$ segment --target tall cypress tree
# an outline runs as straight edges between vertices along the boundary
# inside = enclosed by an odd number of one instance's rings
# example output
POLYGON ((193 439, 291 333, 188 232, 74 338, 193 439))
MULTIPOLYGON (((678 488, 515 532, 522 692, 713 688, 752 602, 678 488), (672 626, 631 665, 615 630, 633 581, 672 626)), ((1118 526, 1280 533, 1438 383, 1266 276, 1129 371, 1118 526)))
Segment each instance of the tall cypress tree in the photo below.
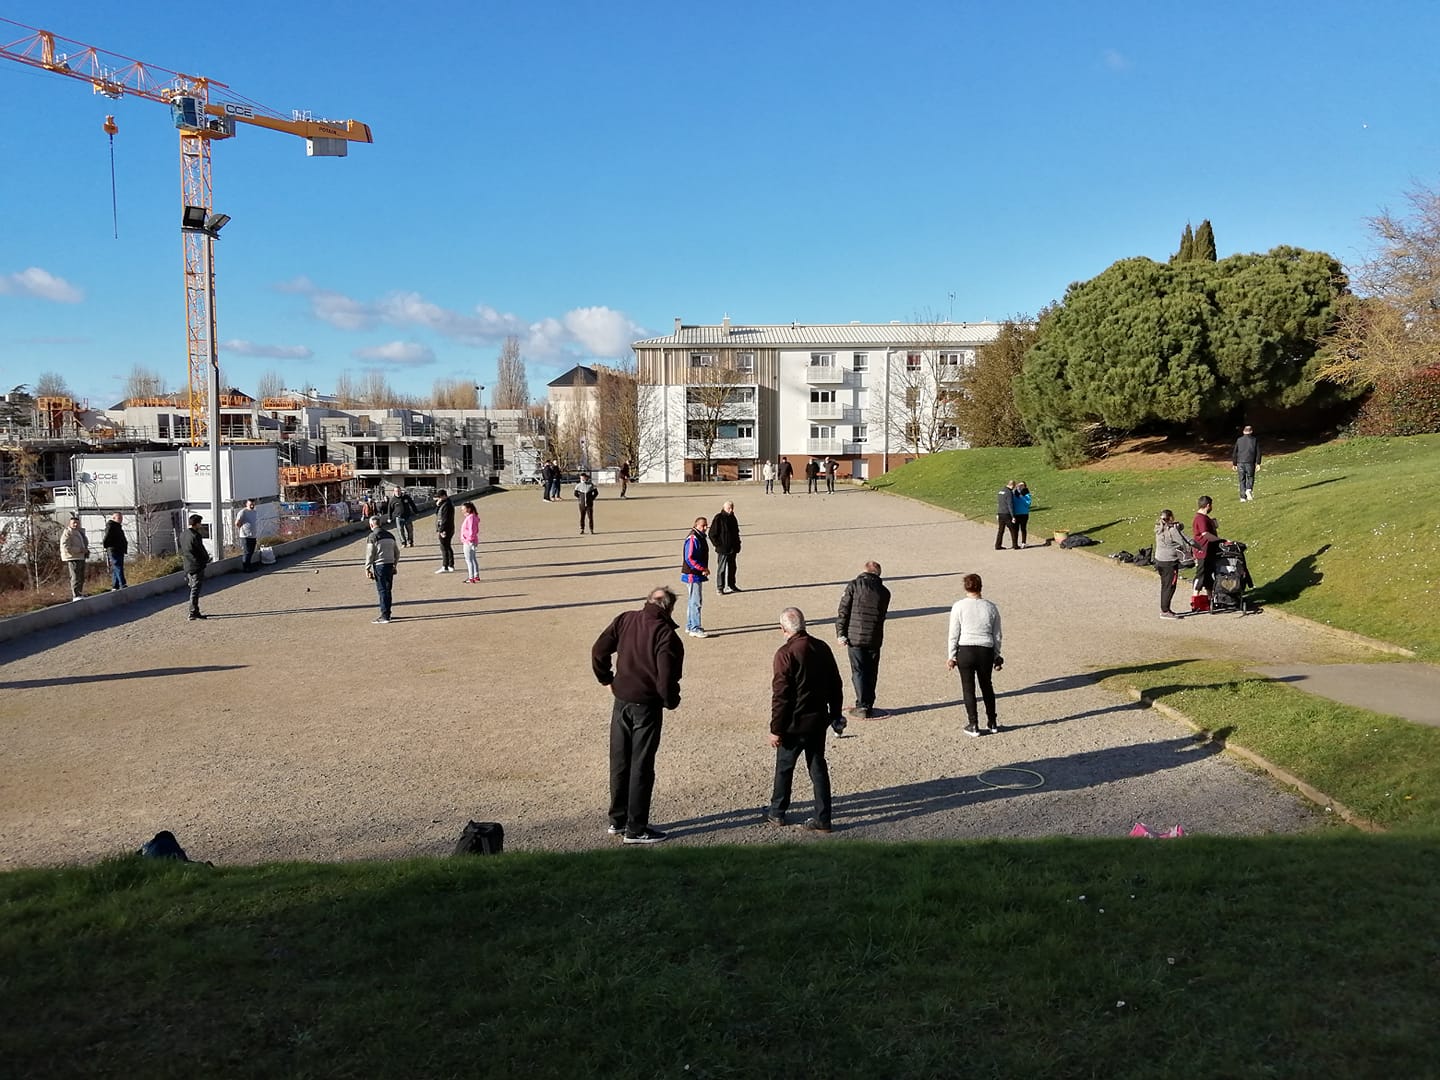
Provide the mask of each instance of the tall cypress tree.
POLYGON ((1205 219, 1195 232, 1193 240, 1192 258, 1197 261, 1204 261, 1217 262, 1217 251, 1213 229, 1209 219, 1205 219))
POLYGON ((1190 261, 1194 258, 1194 237, 1191 226, 1187 221, 1180 243, 1179 249, 1169 260, 1171 264, 1190 261))

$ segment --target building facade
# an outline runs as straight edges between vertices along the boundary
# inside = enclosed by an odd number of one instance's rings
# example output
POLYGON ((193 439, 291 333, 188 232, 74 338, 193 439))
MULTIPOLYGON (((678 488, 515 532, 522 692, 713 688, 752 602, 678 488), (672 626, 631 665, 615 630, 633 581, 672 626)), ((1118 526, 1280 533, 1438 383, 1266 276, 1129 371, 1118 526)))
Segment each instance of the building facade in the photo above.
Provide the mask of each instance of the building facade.
POLYGON ((763 461, 788 457, 799 475, 810 458, 836 458, 839 477, 870 478, 919 455, 964 446, 954 421, 961 372, 974 362, 978 349, 998 336, 1000 323, 912 323, 803 325, 684 325, 678 318, 672 334, 633 343, 642 391, 658 398, 656 448, 641 479, 668 482, 705 479, 746 480, 758 477, 763 461))

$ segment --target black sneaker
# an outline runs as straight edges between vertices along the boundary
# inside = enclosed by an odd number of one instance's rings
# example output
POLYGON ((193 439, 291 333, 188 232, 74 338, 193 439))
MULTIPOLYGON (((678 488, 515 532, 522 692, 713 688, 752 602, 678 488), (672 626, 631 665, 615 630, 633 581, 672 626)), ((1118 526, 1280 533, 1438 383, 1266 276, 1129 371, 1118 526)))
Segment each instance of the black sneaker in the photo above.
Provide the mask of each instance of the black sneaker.
POLYGON ((835 718, 832 722, 830 726, 837 737, 843 736, 847 723, 843 715, 835 718))
POLYGON ((648 845, 661 843, 669 839, 667 834, 652 829, 648 829, 637 835, 624 834, 623 843, 627 845, 648 845))
POLYGON ((998 722, 990 722, 988 725, 987 730, 989 734, 996 734, 1002 730, 998 722))
POLYGON ((967 725, 963 730, 964 734, 968 736, 977 738, 981 735, 981 731, 977 725, 967 725))
POLYGON ((772 826, 783 827, 788 825, 784 814, 770 812, 767 810, 763 815, 764 821, 772 826))
POLYGON ((805 820, 803 827, 805 830, 814 832, 829 833, 833 832, 833 826, 828 822, 816 818, 805 820))
POLYGON ((206 615, 196 612, 192 612, 188 617, 189 621, 204 620, 208 618, 206 615))
POLYGON ((607 835, 614 836, 624 836, 624 827, 612 824, 607 827, 607 835))

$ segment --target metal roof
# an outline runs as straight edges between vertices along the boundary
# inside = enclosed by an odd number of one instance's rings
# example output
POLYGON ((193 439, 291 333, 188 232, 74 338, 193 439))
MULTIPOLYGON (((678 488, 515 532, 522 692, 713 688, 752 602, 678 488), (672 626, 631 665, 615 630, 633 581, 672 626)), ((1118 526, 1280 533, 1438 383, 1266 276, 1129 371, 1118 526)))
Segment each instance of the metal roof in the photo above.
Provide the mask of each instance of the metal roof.
POLYGON ((973 323, 787 324, 765 325, 685 325, 670 335, 645 339, 633 343, 633 347, 692 346, 730 347, 759 346, 889 346, 900 347, 926 344, 980 345, 990 342, 998 335, 1001 324, 994 322, 973 323))
POLYGON ((555 379, 546 384, 549 387, 586 386, 593 386, 598 384, 598 374, 595 369, 584 365, 576 365, 555 379))

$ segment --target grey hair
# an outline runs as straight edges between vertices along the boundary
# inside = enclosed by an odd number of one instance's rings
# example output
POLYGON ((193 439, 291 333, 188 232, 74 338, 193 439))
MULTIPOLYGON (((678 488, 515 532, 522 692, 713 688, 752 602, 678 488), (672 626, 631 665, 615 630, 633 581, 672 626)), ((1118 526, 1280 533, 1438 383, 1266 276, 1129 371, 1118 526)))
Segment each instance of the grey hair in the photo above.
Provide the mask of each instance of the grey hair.
POLYGON ((646 603, 654 603, 661 607, 667 612, 672 611, 677 601, 677 595, 668 585, 659 585, 650 590, 646 599, 646 603))
POLYGON ((378 516, 372 516, 368 519, 368 523, 371 528, 379 527, 382 523, 382 519, 378 516))
POLYGON ((793 634, 803 632, 806 625, 805 618, 802 611, 795 607, 787 607, 780 614, 780 625, 788 633, 793 634))

